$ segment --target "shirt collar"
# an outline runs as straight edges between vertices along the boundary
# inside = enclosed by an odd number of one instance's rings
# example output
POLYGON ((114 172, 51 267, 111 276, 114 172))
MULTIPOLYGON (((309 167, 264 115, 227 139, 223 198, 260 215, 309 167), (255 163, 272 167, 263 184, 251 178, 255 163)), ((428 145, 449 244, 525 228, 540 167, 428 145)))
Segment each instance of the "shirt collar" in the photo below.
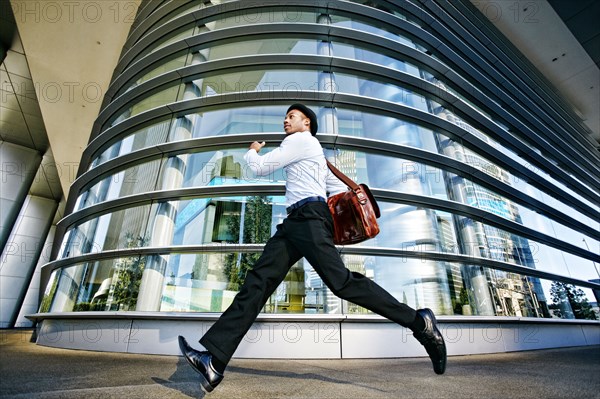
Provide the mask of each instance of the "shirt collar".
POLYGON ((308 130, 304 130, 306 131, 293 132, 295 133, 288 134, 287 133, 286 138, 292 136, 292 135, 301 134, 307 133, 312 135, 312 133, 308 130))

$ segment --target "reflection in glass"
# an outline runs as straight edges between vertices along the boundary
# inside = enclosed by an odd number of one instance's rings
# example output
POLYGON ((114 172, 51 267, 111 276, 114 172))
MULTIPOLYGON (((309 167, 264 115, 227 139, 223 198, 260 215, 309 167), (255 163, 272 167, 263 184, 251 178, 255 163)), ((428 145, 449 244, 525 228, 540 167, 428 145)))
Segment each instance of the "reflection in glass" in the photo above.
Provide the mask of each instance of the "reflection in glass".
POLYGON ((396 41, 404 45, 418 49, 422 49, 418 45, 408 38, 397 33, 386 30, 381 27, 372 25, 371 23, 361 21, 355 18, 350 18, 343 16, 331 15, 332 25, 336 26, 349 28, 380 36, 396 41))
POLYGON ((156 77, 168 72, 176 70, 185 66, 186 64, 186 59, 190 56, 186 53, 182 54, 176 54, 176 57, 171 56, 167 61, 163 61, 158 63, 158 66, 146 72, 141 76, 133 83, 124 89, 118 92, 119 95, 149 80, 156 77))
POLYGON ((258 69, 225 74, 220 74, 200 77, 194 81, 183 84, 174 83, 171 87, 160 92, 149 96, 131 105, 117 117, 113 121, 109 126, 113 126, 127 119, 140 113, 175 101, 238 93, 254 92, 259 93, 259 99, 270 99, 273 91, 282 91, 288 94, 291 99, 295 97, 294 93, 309 92, 324 92, 354 94, 403 105, 429 112, 430 104, 435 104, 435 109, 444 110, 442 106, 426 99, 423 95, 397 85, 375 80, 371 78, 364 78, 342 73, 334 73, 330 71, 258 69))
MULTIPOLYGON (((134 255, 127 257, 86 263, 60 270, 60 282, 51 308, 52 312, 77 311, 132 311, 136 309, 142 283, 142 275, 148 260, 147 256, 134 255)), ((129 236, 128 247, 138 247, 144 244, 137 242, 138 238, 129 236)))
POLYGON ((59 254, 59 258, 73 257, 76 256, 110 250, 127 248, 129 244, 129 237, 139 237, 141 243, 147 243, 146 226, 150 209, 150 205, 136 207, 105 214, 78 225, 68 230, 64 237, 59 254))
POLYGON ((169 127, 171 123, 170 117, 168 120, 159 121, 149 126, 143 127, 122 139, 113 143, 109 148, 105 150, 99 155, 95 155, 89 169, 92 169, 101 164, 120 156, 125 155, 131 152, 163 143, 165 142, 169 132, 169 127))
MULTIPOLYGON (((221 312, 227 308, 243 283, 247 270, 251 268, 260 257, 260 253, 248 252, 224 253, 176 254, 171 256, 161 300, 160 311, 170 311, 221 312)), ((322 282, 313 280, 307 280, 304 267, 305 261, 301 261, 292 266, 285 279, 265 305, 262 312, 269 313, 323 313, 327 308, 322 293, 322 282)), ((266 239, 262 236, 259 240, 266 239)))
POLYGON ((56 295, 56 291, 58 286, 59 278, 58 278, 61 272, 61 268, 52 272, 49 279, 41 301, 39 309, 39 313, 44 313, 49 312, 52 302, 56 295))
MULTIPOLYGON (((95 159, 90 169, 116 157, 161 143, 183 140, 187 137, 196 138, 237 134, 270 133, 282 133, 282 123, 287 105, 280 106, 248 107, 198 112, 176 118, 173 124, 168 120, 146 127, 115 143, 95 159)), ((319 134, 336 134, 373 139, 419 148, 423 146, 430 150, 435 139, 433 131, 398 118, 359 111, 324 107, 313 107, 320 120, 319 134), (335 120, 335 125, 326 121, 335 120)), ((448 138, 438 133, 438 137, 448 138)))
MULTIPOLYGON (((453 124, 526 167, 525 162, 461 118, 424 95, 421 90, 415 91, 392 78, 418 77, 454 95, 502 129, 509 131, 487 114, 429 72, 386 51, 379 55, 375 46, 355 44, 349 39, 329 40, 294 37, 291 32, 263 41, 251 35, 237 41, 197 41, 198 47, 184 49, 133 71, 118 95, 164 73, 192 65, 203 65, 204 74, 173 83, 169 88, 130 100, 110 123, 113 127, 133 116, 175 102, 211 97, 207 104, 147 125, 121 131, 127 124, 103 131, 91 168, 113 161, 99 170, 114 174, 98 176, 79 195, 75 211, 99 204, 97 214, 79 213, 86 217, 64 235, 59 259, 124 248, 128 252, 103 254, 104 259, 78 263, 53 272, 41 307, 46 311, 171 311, 220 312, 226 309, 260 256, 260 249, 286 216, 283 196, 255 195, 253 184, 271 185, 275 193, 283 191, 283 172, 256 179, 247 172, 243 158, 246 148, 227 148, 240 140, 231 136, 221 140, 203 139, 247 134, 249 144, 257 133, 282 134, 283 117, 289 104, 248 107, 219 102, 220 96, 235 99, 237 94, 252 92, 260 100, 271 101, 273 92, 321 94, 314 99, 324 105, 322 93, 351 95, 334 97, 331 106, 310 105, 318 115, 320 134, 360 137, 373 140, 372 153, 339 146, 326 151, 342 171, 355 180, 392 193, 417 195, 470 205, 518 224, 538 227, 543 234, 568 235, 564 242, 589 238, 593 246, 598 240, 574 234, 468 178, 391 154, 378 155, 376 145, 401 152, 411 146, 410 155, 443 154, 515 188, 528 188, 527 195, 545 197, 525 183, 513 183, 514 176, 489 160, 438 131, 390 115, 396 104, 431 114, 453 124), (298 65, 291 70, 264 64, 228 73, 212 70, 209 62, 259 54, 307 54, 357 60, 397 72, 376 77, 337 68, 298 65), (148 193, 149 198, 184 188, 201 188, 198 195, 128 203, 128 196, 148 193), (345 108, 339 104, 360 109, 360 100, 388 102, 381 115, 345 108), (240 189, 227 197, 209 194, 219 186, 240 189), (126 156, 143 148, 149 151, 126 156)), ((401 201, 381 202, 381 235, 357 246, 359 254, 342 254, 346 267, 377 282, 398 299, 416 308, 430 307, 438 314, 595 319, 598 311, 589 289, 481 266, 486 259, 503 263, 503 270, 515 265, 581 279, 595 279, 589 262, 487 224, 480 220, 401 201), (473 256, 463 264, 437 260, 440 253, 473 256)), ((308 12, 303 8, 285 8, 284 3, 249 13, 232 11, 200 22, 184 24, 152 42, 143 38, 145 48, 133 62, 143 63, 149 52, 202 33, 240 26, 278 22, 330 25, 371 33, 363 38, 385 37, 402 46, 425 50, 405 37, 345 12, 343 16, 308 12)), ((268 313, 361 314, 369 311, 339 299, 330 292, 305 259, 295 265, 262 310, 268 313)), ((191 11, 186 5, 165 16, 160 23, 191 11)), ((561 210, 563 205, 546 202, 561 210)))
POLYGON ((73 210, 79 210, 96 204, 101 202, 113 200, 124 196, 138 194, 138 193, 154 191, 156 184, 156 176, 159 170, 160 164, 160 160, 156 160, 150 162, 134 166, 104 178, 80 195, 73 210))
MULTIPOLYGON (((316 40, 291 37, 287 38, 274 38, 266 40, 239 40, 234 43, 219 44, 199 49, 195 49, 194 53, 186 54, 177 53, 160 62, 158 67, 146 72, 121 92, 129 90, 157 76, 183 67, 192 63, 191 61, 196 54, 200 55, 203 62, 246 56, 266 54, 301 54, 306 55, 319 54, 319 49, 323 42, 316 40)), ((422 74, 420 68, 415 65, 399 59, 381 54, 363 47, 358 44, 345 43, 332 40, 330 50, 325 55, 345 58, 372 63, 394 69, 418 77, 422 74)), ((431 80, 438 82, 446 88, 440 81, 429 75, 431 80)))
MULTIPOLYGON (((441 314, 557 318, 597 320, 600 311, 591 290, 569 284, 464 264, 441 262, 423 262, 418 258, 414 264, 406 259, 359 255, 343 255, 344 262, 350 270, 363 274, 389 290, 397 299, 415 307, 429 307, 441 314), (420 269, 423 273, 410 272, 411 268, 420 269), (491 306, 481 303, 491 300, 491 306)), ((62 312, 79 311, 108 311, 147 310, 140 306, 144 299, 145 281, 139 277, 152 261, 153 256, 132 255, 127 257, 80 264, 55 271, 40 311, 62 312)), ((221 252, 175 253, 169 256, 156 310, 186 312, 222 312, 229 306, 245 276, 245 271, 237 266, 244 264, 250 267, 261 253, 226 251, 221 252)), ((329 291, 306 260, 302 259, 291 268, 285 279, 263 307, 263 313, 350 314, 369 314, 369 310, 342 301, 329 291)), ((132 246, 139 246, 133 239, 132 246)))
POLYGON ((181 90, 181 85, 176 83, 176 84, 155 94, 145 96, 140 100, 130 105, 117 116, 111 119, 108 124, 109 127, 113 127, 127 119, 146 111, 177 101, 178 94, 181 90))
POLYGON ((594 310, 584 291, 581 289, 571 284, 555 281, 551 285, 550 292, 552 300, 550 307, 553 317, 568 319, 581 319, 598 320, 598 311, 594 310))

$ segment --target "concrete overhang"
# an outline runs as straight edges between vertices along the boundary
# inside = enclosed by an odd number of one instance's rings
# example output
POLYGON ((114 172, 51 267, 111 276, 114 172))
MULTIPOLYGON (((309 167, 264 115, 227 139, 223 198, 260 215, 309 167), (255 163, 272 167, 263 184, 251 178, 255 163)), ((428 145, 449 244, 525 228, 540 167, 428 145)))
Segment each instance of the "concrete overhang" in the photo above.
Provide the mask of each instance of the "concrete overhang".
POLYGON ((103 97, 107 89, 141 0, 113 1, 51 1, 11 0, 11 4, 46 129, 49 143, 52 149, 63 192, 68 195, 70 185, 75 178, 82 153, 88 142, 93 123, 99 112, 103 97))

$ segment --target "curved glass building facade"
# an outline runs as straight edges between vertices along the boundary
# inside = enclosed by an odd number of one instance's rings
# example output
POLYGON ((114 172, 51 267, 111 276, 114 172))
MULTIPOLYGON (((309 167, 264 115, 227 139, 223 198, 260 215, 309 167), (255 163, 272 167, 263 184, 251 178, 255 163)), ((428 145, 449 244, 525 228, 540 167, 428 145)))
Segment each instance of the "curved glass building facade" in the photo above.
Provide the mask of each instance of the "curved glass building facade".
MULTIPOLYGON (((416 308, 429 307, 439 315, 572 319, 598 319, 599 278, 600 163, 597 151, 586 145, 584 127, 532 68, 510 54, 508 44, 474 22, 478 12, 467 2, 369 1, 164 1, 143 2, 129 37, 82 160, 81 173, 71 189, 68 214, 61 222, 53 261, 45 266, 49 278, 40 313, 89 312, 176 312, 219 313, 227 307, 277 225, 286 216, 283 198, 285 176, 275 168, 269 177, 254 177, 241 158, 253 140, 266 141, 268 152, 283 140, 282 121, 289 104, 300 101, 313 109, 319 117, 319 138, 329 158, 347 175, 370 186, 381 207, 381 235, 359 245, 339 248, 348 268, 372 278, 402 302, 416 308)), ((264 307, 264 314, 363 315, 369 311, 339 300, 324 285, 304 259, 292 267, 286 279, 264 307)))

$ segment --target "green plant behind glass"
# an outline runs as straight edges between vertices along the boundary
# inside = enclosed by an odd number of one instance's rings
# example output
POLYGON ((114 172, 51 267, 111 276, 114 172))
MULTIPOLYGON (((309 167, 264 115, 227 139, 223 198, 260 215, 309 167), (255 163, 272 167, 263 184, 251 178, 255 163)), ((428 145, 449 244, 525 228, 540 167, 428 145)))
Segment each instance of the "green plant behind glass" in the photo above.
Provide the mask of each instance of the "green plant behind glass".
MULTIPOLYGON (((143 273, 146 263, 146 257, 141 255, 136 255, 118 260, 114 266, 115 270, 109 298, 113 298, 110 302, 110 310, 134 310, 136 306, 143 273)), ((136 237, 131 233, 125 233, 126 244, 124 248, 130 248, 143 247, 149 240, 140 236, 136 237)))
MULTIPOLYGON (((272 208, 271 199, 258 196, 247 197, 243 221, 243 243, 264 243, 270 238, 271 230, 272 208)), ((225 260, 224 274, 228 280, 227 290, 237 291, 244 282, 247 271, 251 269, 260 257, 260 253, 243 253, 237 254, 234 253, 226 255, 225 260)), ((240 214, 228 216, 227 225, 227 229, 230 237, 240 237, 241 218, 240 214)))

